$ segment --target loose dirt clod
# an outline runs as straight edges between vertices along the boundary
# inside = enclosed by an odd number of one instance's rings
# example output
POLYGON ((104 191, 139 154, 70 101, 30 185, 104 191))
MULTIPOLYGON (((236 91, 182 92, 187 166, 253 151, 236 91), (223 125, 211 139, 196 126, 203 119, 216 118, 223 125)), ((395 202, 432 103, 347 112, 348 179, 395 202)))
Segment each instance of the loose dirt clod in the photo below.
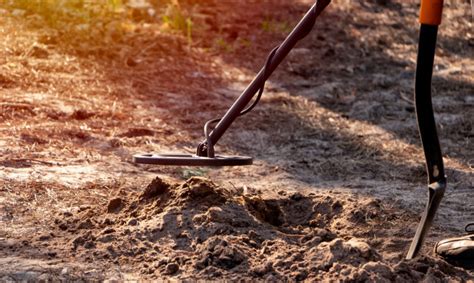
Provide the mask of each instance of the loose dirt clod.
POLYGON ((155 178, 145 189, 143 193, 141 194, 141 198, 146 199, 150 199, 155 197, 164 193, 168 190, 170 185, 165 182, 161 179, 159 178, 155 178))

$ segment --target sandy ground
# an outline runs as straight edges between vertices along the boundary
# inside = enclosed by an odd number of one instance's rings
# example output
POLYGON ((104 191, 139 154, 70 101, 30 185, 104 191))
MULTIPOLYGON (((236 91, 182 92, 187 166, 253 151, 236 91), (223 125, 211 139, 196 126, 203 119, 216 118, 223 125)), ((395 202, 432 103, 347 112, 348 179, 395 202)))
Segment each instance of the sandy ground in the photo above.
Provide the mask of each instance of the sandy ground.
POLYGON ((412 99, 418 25, 416 4, 406 1, 354 3, 335 1, 320 17, 313 32, 297 46, 270 79, 261 103, 249 114, 237 120, 216 147, 218 153, 254 156, 253 166, 217 168, 139 166, 131 162, 132 154, 148 152, 193 152, 203 138, 202 126, 206 120, 221 116, 262 65, 267 52, 279 42, 310 6, 312 1, 271 1, 264 2, 243 1, 209 1, 195 8, 195 30, 192 43, 185 36, 160 30, 152 23, 143 23, 125 33, 105 35, 47 26, 42 18, 5 7, 0 13, 0 173, 0 280, 77 279, 233 279, 281 281, 319 280, 368 281, 472 280, 474 274, 435 257, 431 250, 437 240, 461 234, 466 223, 474 221, 473 131, 474 111, 474 33, 468 4, 446 5, 444 21, 439 34, 433 82, 433 101, 448 177, 448 189, 420 257, 410 261, 403 260, 427 199, 423 154, 418 136, 412 99))

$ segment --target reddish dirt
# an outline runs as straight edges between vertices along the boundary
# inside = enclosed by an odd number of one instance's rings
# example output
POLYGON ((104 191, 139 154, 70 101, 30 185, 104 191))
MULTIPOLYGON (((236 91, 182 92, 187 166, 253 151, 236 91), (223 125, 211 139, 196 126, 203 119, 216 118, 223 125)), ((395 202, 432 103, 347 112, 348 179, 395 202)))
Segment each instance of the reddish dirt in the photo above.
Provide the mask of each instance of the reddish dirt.
POLYGON ((448 189, 420 257, 410 261, 403 260, 427 199, 423 155, 417 132, 412 99, 418 25, 416 21, 418 6, 414 1, 367 1, 361 4, 335 0, 317 21, 315 29, 297 46, 270 79, 260 104, 249 114, 237 120, 216 147, 219 153, 254 156, 253 166, 221 168, 165 167, 132 164, 131 155, 142 152, 193 152, 201 140, 204 121, 221 116, 263 64, 268 51, 282 40, 310 5, 312 1, 271 1, 248 1, 187 1, 183 7, 194 11, 192 42, 181 34, 162 30, 156 22, 136 16, 135 28, 117 33, 84 32, 75 28, 53 26, 40 17, 6 6, 0 9, 0 167, 0 281, 44 280, 229 279, 284 281, 434 281, 438 280, 473 281, 474 272, 447 263, 430 252, 436 240, 460 234, 465 224, 474 221, 473 166, 474 45, 469 4, 446 4, 444 21, 440 29, 433 81, 433 102, 448 175, 448 189))

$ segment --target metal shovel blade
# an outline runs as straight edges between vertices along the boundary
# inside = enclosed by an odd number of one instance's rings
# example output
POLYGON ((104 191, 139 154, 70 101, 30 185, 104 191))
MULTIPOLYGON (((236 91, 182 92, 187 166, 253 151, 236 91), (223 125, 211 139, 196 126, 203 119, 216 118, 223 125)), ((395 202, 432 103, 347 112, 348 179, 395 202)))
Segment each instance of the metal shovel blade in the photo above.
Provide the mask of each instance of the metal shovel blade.
POLYGON ((429 197, 427 205, 423 214, 415 235, 413 239, 407 255, 405 259, 410 259, 414 258, 421 248, 426 234, 431 226, 432 223, 439 205, 443 197, 446 187, 446 182, 435 182, 437 183, 430 184, 428 188, 429 190, 429 197))

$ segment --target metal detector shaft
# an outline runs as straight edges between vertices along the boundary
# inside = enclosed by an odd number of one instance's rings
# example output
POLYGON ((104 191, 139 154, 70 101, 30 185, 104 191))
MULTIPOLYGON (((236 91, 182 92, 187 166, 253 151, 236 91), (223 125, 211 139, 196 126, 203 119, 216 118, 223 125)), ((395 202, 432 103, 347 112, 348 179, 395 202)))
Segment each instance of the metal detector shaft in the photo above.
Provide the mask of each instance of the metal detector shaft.
MULTIPOLYGON (((305 37, 312 29, 315 23, 316 19, 331 1, 332 0, 317 0, 297 25, 281 44, 276 51, 268 65, 266 71, 263 67, 253 80, 229 109, 209 135, 209 140, 212 145, 215 145, 237 117, 239 116, 241 112, 251 100, 262 85, 268 78, 288 54, 299 40, 305 37)), ((197 152, 198 156, 206 156, 207 152, 202 145, 206 145, 206 140, 199 145, 197 152)))
POLYGON ((423 0, 420 15, 420 23, 421 21, 415 83, 415 103, 418 126, 426 161, 426 168, 428 175, 428 186, 429 192, 427 205, 421 219, 414 238, 413 239, 406 258, 411 259, 416 256, 421 248, 425 237, 432 223, 439 205, 446 189, 446 180, 441 150, 438 138, 432 105, 431 94, 431 84, 436 45, 438 26, 441 20, 443 0, 423 0))

